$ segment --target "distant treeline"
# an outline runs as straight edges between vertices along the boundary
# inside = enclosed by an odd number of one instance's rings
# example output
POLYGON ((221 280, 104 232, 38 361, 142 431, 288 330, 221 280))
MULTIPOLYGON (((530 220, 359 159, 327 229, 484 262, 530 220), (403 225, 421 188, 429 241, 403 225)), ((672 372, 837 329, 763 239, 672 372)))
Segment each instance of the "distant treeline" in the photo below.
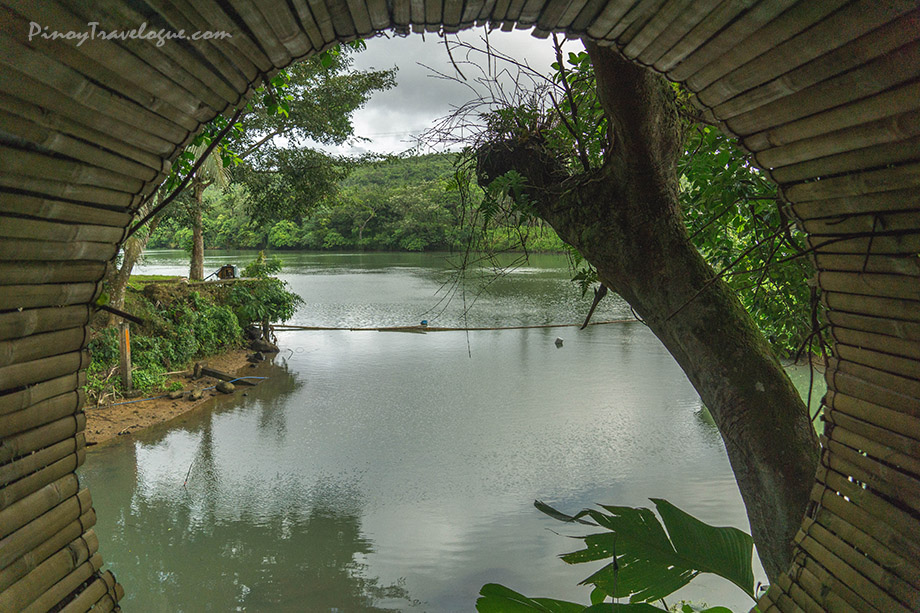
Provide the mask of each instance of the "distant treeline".
MULTIPOLYGON (((205 248, 258 248, 312 250, 446 251, 465 249, 472 229, 463 220, 463 204, 454 181, 454 154, 443 153, 391 159, 354 168, 342 183, 337 194, 326 202, 317 203, 309 215, 297 221, 285 220, 263 225, 252 222, 247 212, 247 193, 240 185, 233 185, 223 191, 211 188, 204 194, 208 206, 202 219, 205 248)), ((157 228, 148 246, 154 248, 191 248, 191 231, 180 217, 165 219, 157 228)), ((549 227, 540 226, 528 232, 527 249, 535 251, 562 251, 563 244, 549 227)), ((518 240, 507 230, 495 229, 489 238, 498 249, 517 244, 518 240)))

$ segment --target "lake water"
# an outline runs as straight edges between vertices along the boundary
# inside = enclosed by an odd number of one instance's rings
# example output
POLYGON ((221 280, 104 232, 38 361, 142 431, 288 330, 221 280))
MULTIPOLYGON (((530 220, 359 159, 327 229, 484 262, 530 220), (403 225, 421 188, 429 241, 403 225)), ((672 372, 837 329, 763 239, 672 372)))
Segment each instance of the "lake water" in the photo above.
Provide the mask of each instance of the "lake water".
MULTIPOLYGON (((481 585, 496 581, 529 595, 588 601, 588 589, 576 585, 597 567, 567 566, 556 557, 580 544, 556 533, 579 534, 533 509, 537 498, 570 513, 597 503, 651 507, 648 497, 662 497, 709 523, 750 529, 720 438, 683 373, 654 336, 639 322, 590 327, 416 334, 354 331, 280 332, 281 352, 273 363, 253 372, 270 377, 257 387, 137 435, 91 449, 81 475, 93 492, 102 554, 128 592, 122 605, 126 611, 398 611, 439 613, 472 611, 481 585)), ((470 273, 466 292, 451 292, 452 268, 443 255, 284 253, 284 277, 306 302, 290 324, 349 327, 411 325, 427 318, 432 326, 503 326, 581 322, 590 303, 572 284, 564 256, 535 256, 514 271, 470 273)), ((718 578, 702 576, 678 595, 747 611, 752 602, 735 587, 718 578)), ((187 274, 187 259, 183 252, 151 251, 138 273, 187 274)), ((611 294, 594 315, 595 321, 630 317, 629 307, 611 294)), ((253 254, 207 252, 206 272, 224 263, 244 264, 253 254)), ((807 371, 794 376, 807 384, 807 371)))

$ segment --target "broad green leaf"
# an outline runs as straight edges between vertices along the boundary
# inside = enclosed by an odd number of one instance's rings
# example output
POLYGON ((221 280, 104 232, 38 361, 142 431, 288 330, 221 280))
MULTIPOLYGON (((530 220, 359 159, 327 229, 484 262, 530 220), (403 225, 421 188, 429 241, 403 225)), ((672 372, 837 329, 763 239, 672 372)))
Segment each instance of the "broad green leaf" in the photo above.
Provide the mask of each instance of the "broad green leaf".
POLYGON ((711 526, 695 518, 662 499, 652 499, 664 522, 676 550, 681 557, 690 562, 700 571, 712 573, 727 579, 742 589, 754 599, 754 579, 752 567, 753 539, 743 531, 730 527, 717 527, 711 526))
POLYGON ((476 610, 480 613, 581 613, 586 607, 577 603, 545 598, 530 598, 499 584, 486 584, 481 589, 480 593, 481 597, 476 601, 476 610))
POLYGON ((753 542, 750 536, 737 529, 709 526, 663 500, 653 499, 664 522, 664 526, 650 509, 602 505, 604 512, 593 509, 586 509, 573 516, 562 513, 543 503, 535 503, 538 509, 559 521, 587 523, 580 518, 587 517, 611 532, 593 534, 581 537, 587 547, 561 556, 565 562, 574 564, 613 558, 612 562, 581 582, 595 585, 616 598, 629 597, 631 602, 650 602, 666 597, 703 572, 713 573, 732 581, 753 598, 753 575, 752 566, 753 542))
POLYGON ((662 613, 663 609, 659 608, 647 603, 631 603, 627 604, 609 603, 600 603, 583 609, 583 613, 662 613))

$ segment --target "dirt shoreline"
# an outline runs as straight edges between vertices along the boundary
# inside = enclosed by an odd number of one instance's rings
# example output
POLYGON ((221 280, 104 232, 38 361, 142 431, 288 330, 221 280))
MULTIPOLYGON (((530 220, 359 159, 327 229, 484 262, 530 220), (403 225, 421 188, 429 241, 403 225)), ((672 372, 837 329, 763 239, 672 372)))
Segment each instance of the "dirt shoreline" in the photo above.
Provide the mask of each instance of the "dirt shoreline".
MULTIPOLYGON (((168 421, 199 407, 221 393, 214 389, 206 390, 199 400, 191 401, 186 397, 174 400, 167 397, 133 402, 126 400, 126 404, 87 406, 83 409, 86 416, 85 434, 87 445, 95 445, 118 437, 132 434, 154 425, 168 421)), ((200 360, 201 363, 221 371, 242 376, 247 375, 251 369, 246 357, 252 350, 239 349, 227 353, 200 360)), ((181 383, 184 391, 207 388, 215 385, 219 381, 208 376, 192 380, 190 375, 180 375, 169 376, 169 384, 175 381, 181 383)))

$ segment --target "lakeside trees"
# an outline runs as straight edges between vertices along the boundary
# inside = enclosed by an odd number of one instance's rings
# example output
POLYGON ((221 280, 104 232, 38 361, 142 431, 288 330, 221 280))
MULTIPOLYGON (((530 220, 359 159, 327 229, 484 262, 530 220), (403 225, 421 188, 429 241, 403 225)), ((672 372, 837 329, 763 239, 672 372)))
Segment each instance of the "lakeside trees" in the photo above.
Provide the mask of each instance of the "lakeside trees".
MULTIPOLYGON (((610 49, 588 44, 586 58, 575 57, 580 73, 566 73, 559 60, 558 69, 567 101, 535 121, 507 122, 519 109, 509 109, 498 123, 486 124, 472 153, 480 183, 487 187, 499 180, 502 194, 511 206, 544 219, 596 268, 598 279, 625 298, 677 360, 711 412, 719 428, 745 504, 763 565, 772 580, 779 576, 791 560, 792 540, 804 512, 817 460, 817 440, 804 404, 762 335, 731 289, 713 270, 690 240, 681 212, 678 161, 684 150, 684 130, 674 89, 658 75, 630 63, 610 49), (602 108, 602 122, 595 113, 583 113, 581 122, 575 109, 588 110, 594 103, 602 108), (594 157, 585 146, 602 135, 594 157), (584 103, 579 108, 574 90, 578 87, 584 103)), ((525 106, 519 111, 533 115, 536 109, 525 106)))

